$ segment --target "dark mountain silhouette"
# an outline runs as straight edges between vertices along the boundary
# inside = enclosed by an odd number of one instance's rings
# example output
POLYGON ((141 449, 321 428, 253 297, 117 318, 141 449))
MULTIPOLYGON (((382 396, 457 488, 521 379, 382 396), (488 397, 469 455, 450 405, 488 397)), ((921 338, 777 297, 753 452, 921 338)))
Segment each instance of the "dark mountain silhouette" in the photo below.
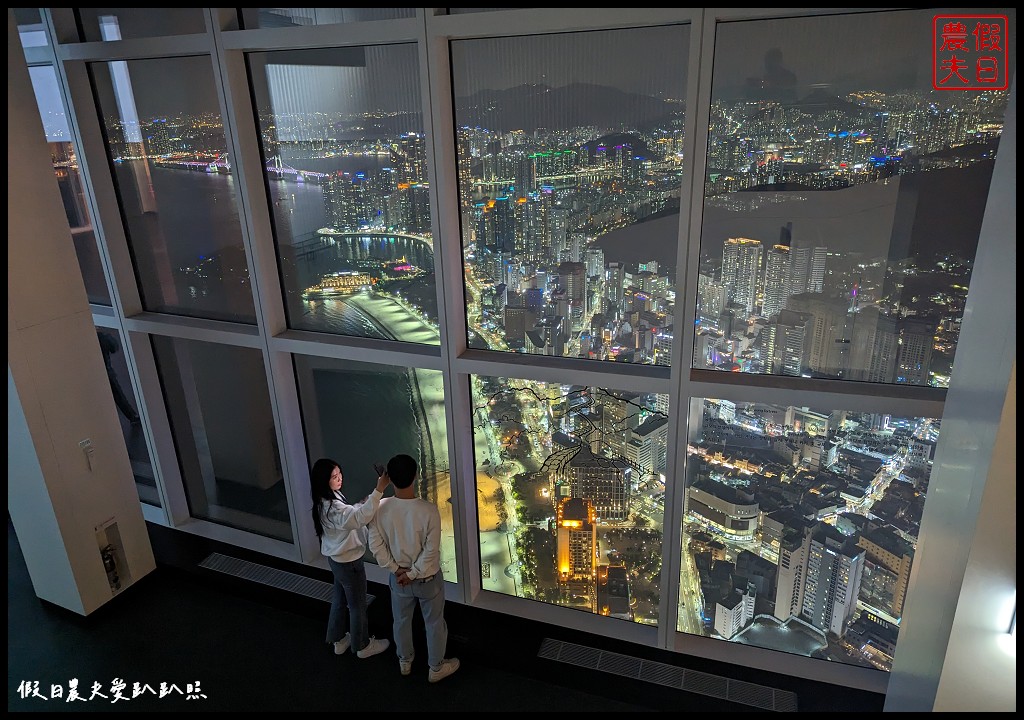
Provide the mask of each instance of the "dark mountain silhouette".
POLYGON ((356 121, 338 122, 334 125, 335 138, 343 142, 372 139, 392 139, 399 135, 409 132, 422 131, 423 125, 422 114, 418 112, 410 112, 372 119, 362 118, 356 121))
POLYGON ((668 121, 670 117, 681 113, 680 106, 648 96, 626 92, 603 85, 577 83, 555 88, 544 85, 522 85, 504 90, 484 90, 455 100, 459 124, 499 131, 522 130, 530 133, 539 128, 561 129, 584 126, 593 126, 613 128, 644 128, 668 121))
POLYGON ((837 96, 833 91, 827 91, 822 88, 815 88, 803 97, 790 105, 799 109, 809 114, 816 115, 832 111, 837 111, 850 116, 867 118, 874 114, 875 110, 867 108, 837 96))

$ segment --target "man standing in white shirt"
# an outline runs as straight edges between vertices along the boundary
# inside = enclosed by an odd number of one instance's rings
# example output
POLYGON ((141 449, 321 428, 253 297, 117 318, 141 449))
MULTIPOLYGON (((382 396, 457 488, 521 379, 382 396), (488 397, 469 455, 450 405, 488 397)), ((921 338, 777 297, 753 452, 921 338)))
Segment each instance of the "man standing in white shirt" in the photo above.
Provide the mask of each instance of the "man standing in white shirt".
POLYGON ((440 563, 441 524, 439 510, 435 505, 416 496, 414 485, 418 470, 416 459, 401 453, 388 462, 387 473, 395 492, 395 496, 381 500, 376 516, 369 526, 369 546, 379 564, 391 573, 389 580, 394 627, 394 638, 402 676, 411 674, 414 655, 412 627, 416 605, 420 607, 425 626, 429 668, 428 679, 432 684, 454 673, 460 665, 458 658, 445 658, 448 632, 444 616, 445 592, 440 563))

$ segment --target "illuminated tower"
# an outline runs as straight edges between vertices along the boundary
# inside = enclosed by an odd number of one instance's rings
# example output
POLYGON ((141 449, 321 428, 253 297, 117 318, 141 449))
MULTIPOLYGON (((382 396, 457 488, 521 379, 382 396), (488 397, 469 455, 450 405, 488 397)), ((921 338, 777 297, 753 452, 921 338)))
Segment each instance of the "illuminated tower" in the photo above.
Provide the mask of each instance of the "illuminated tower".
POLYGON ((731 238, 725 241, 723 248, 722 283, 725 287, 727 302, 739 304, 744 307, 747 316, 753 313, 757 298, 757 289, 760 273, 762 243, 758 240, 743 238, 731 238))
POLYGON ((633 476, 632 469, 626 461, 618 458, 612 459, 594 455, 588 447, 583 447, 570 461, 566 472, 570 497, 586 499, 594 514, 604 520, 621 521, 628 517, 630 493, 633 476))
POLYGON ((513 201, 509 196, 496 198, 494 206, 495 237, 494 241, 495 247, 499 252, 510 253, 515 252, 515 218, 513 201))
POLYGON ((426 161, 426 153, 424 137, 416 133, 408 133, 399 140, 398 157, 401 176, 398 181, 413 184, 427 182, 426 161))
POLYGON ((790 248, 783 245, 775 245, 768 252, 766 256, 762 311, 763 317, 770 318, 784 308, 787 295, 786 280, 790 257, 790 248))
POLYGON ((802 537, 788 530, 781 543, 776 600, 775 617, 784 621, 796 616, 824 632, 840 637, 845 634, 848 623, 854 615, 862 578, 865 551, 855 546, 852 541, 834 528, 824 523, 819 523, 802 537))
POLYGON ((809 365, 811 340, 814 317, 808 313, 802 313, 790 310, 782 310, 771 324, 765 328, 766 346, 766 356, 771 365, 771 373, 795 376, 801 376, 809 365))
POLYGON ((563 498, 557 507, 556 556, 557 578, 563 599, 574 606, 586 606, 592 612, 596 612, 596 557, 597 549, 595 516, 593 506, 583 498, 563 498))
POLYGON ((605 269, 604 258, 604 252, 601 248, 595 247, 586 249, 585 256, 586 273, 588 277, 598 277, 603 278, 605 269))
POLYGON ((656 416, 651 416, 632 432, 632 440, 638 443, 641 449, 639 456, 641 468, 644 473, 659 472, 665 472, 667 461, 667 416, 656 416))
POLYGON ((725 306, 725 289, 722 283, 715 282, 711 276, 701 273, 698 277, 698 316, 702 327, 711 327, 718 328, 720 324, 722 311, 725 306))
POLYGON ((586 268, 584 264, 579 262, 564 262, 559 265, 557 270, 559 277, 561 287, 565 290, 568 299, 574 302, 582 302, 584 298, 586 287, 586 268))

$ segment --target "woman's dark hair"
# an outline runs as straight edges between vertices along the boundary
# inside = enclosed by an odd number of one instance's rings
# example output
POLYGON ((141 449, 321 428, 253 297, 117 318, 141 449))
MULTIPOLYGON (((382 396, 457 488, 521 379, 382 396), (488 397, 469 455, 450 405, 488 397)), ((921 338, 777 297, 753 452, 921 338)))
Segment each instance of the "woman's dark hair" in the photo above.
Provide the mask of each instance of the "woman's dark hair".
POLYGON ((338 463, 328 458, 321 458, 314 463, 310 471, 310 485, 312 506, 311 514, 317 538, 321 538, 323 534, 327 508, 324 501, 328 503, 336 497, 330 487, 330 479, 335 468, 341 468, 338 463))
POLYGON ((415 459, 406 454, 399 454, 390 459, 387 466, 388 475, 395 488, 403 489, 410 486, 415 478, 418 467, 415 459))

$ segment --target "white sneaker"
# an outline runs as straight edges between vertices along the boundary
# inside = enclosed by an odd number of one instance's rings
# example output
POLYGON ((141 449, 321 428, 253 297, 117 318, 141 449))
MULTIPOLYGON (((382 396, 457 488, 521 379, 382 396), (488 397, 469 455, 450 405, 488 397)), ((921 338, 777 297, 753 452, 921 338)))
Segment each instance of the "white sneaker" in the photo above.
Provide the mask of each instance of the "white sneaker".
POLYGON ((384 651, 389 647, 390 643, 387 639, 378 639, 371 637, 367 646, 357 652, 357 657, 362 658, 360 659, 371 657, 384 651))
POLYGON ((410 674, 412 670, 413 658, 411 657, 408 659, 402 659, 400 656, 399 663, 401 675, 406 676, 410 674))
POLYGON ((334 647, 334 651, 336 655, 343 655, 350 649, 351 643, 351 637, 349 633, 346 633, 342 639, 333 643, 334 647))
POLYGON ((460 666, 460 661, 456 658, 449 658, 442 661, 437 669, 432 668, 429 670, 428 677, 429 682, 434 683, 439 681, 452 674, 458 670, 460 666))

